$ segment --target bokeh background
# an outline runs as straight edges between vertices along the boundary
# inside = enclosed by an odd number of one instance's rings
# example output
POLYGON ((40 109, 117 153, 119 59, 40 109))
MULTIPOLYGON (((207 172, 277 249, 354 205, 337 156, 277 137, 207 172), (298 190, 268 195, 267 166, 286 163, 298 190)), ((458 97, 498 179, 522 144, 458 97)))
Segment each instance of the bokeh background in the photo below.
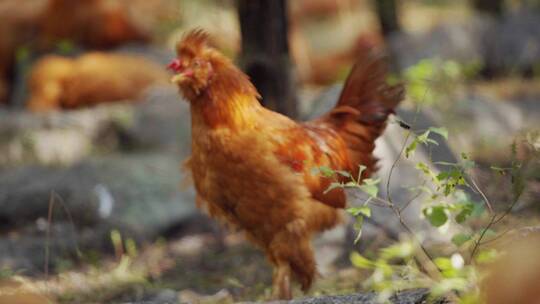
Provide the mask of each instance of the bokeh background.
MULTIPOLYGON (((264 299, 268 296, 272 271, 261 253, 244 242, 242 234, 222 228, 196 209, 193 188, 179 165, 190 154, 190 128, 189 107, 170 83, 165 66, 174 56, 174 45, 185 31, 198 27, 211 34, 213 44, 248 72, 265 97, 266 105, 301 120, 316 117, 334 106, 347 73, 359 55, 369 51, 387 52, 393 77, 407 83, 408 97, 397 112, 400 119, 420 131, 432 126, 447 128, 450 137, 436 146, 420 147, 413 159, 400 161, 389 190, 399 202, 407 202, 412 195, 408 187, 423 183, 415 164, 422 161, 436 171, 441 169, 440 161, 457 162, 463 152, 477 163, 473 176, 497 209, 504 209, 511 195, 511 184, 490 167, 507 168, 515 157, 525 159, 529 152, 519 144, 524 140, 538 151, 540 120, 540 2, 535 0, 371 0, 250 0, 0 0, 0 277, 1 287, 28 287, 27 303, 107 303, 137 301, 227 302, 264 299), (513 157, 510 144, 517 143, 513 157)), ((398 238, 403 229, 388 210, 374 208, 372 219, 365 225, 361 243, 354 245, 355 230, 347 223, 316 240, 321 277, 310 293, 314 295, 359 292, 367 274, 351 265, 348 254, 354 250, 368 254, 398 238)), ((540 167, 537 161, 529 164, 531 171, 524 194, 498 230, 539 225, 540 167)), ((377 147, 377 155, 381 158, 379 175, 384 180, 394 160, 399 156, 405 130, 393 120, 377 147)), ((403 216, 436 247, 449 241, 447 230, 429 228, 421 216, 422 203, 414 201, 403 216)), ((0 303, 17 303, 7 295, 0 294, 0 303)), ((470 193, 470 200, 478 199, 479 193, 470 193)))

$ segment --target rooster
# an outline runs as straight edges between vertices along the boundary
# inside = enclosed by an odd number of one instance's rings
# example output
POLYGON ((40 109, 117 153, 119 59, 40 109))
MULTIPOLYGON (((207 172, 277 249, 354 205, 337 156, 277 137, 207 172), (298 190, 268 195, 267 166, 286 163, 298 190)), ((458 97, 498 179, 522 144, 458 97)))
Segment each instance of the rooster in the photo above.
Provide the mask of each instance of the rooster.
POLYGON ((353 67, 336 106, 324 116, 308 122, 297 122, 261 106, 259 94, 247 76, 228 59, 208 43, 208 34, 201 30, 192 30, 177 43, 177 56, 168 67, 174 71, 172 80, 190 104, 192 131, 192 155, 186 165, 191 171, 197 194, 198 205, 206 210, 210 215, 244 231, 248 239, 263 250, 274 267, 272 298, 287 299, 292 298, 291 281, 296 279, 304 292, 310 288, 317 272, 311 241, 312 235, 337 225, 341 219, 339 209, 346 206, 346 197, 342 189, 326 190, 332 181, 328 178, 311 174, 313 168, 324 166, 357 174, 360 165, 366 166, 363 176, 367 176, 375 170, 376 160, 372 153, 376 140, 384 130, 387 118, 403 97, 403 89, 401 85, 391 86, 386 84, 386 67, 381 57, 363 58, 353 67))

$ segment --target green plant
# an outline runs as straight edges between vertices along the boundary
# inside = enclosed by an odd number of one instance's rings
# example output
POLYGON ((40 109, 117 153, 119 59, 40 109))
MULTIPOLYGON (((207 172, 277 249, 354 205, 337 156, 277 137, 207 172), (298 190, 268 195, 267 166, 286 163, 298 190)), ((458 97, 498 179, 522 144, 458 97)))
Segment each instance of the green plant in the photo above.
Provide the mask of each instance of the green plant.
MULTIPOLYGON (((355 242, 360 239, 364 219, 371 216, 372 203, 392 209, 407 233, 403 239, 388 247, 381 249, 375 259, 369 259, 356 252, 351 253, 351 263, 357 267, 371 271, 369 279, 365 281, 364 287, 378 292, 380 302, 385 303, 394 292, 407 288, 418 287, 430 288, 433 298, 445 296, 453 299, 460 303, 478 303, 480 300, 478 264, 491 262, 499 253, 491 248, 484 249, 483 245, 501 236, 493 227, 510 213, 523 193, 525 186, 525 163, 516 159, 516 144, 511 148, 514 160, 508 168, 491 167, 496 171, 511 178, 513 199, 503 211, 495 212, 490 201, 478 186, 474 179, 471 171, 477 165, 463 152, 458 163, 438 162, 447 169, 435 173, 426 163, 416 162, 416 168, 424 178, 423 183, 414 188, 425 196, 415 195, 412 200, 421 200, 422 208, 422 216, 434 229, 452 225, 454 233, 445 251, 435 254, 429 251, 418 234, 409 227, 402 216, 402 212, 410 205, 410 201, 399 206, 393 200, 390 192, 383 198, 379 196, 378 185, 381 179, 359 179, 365 167, 360 166, 360 174, 356 178, 347 172, 333 170, 327 167, 320 167, 314 171, 330 178, 345 176, 350 180, 343 182, 332 182, 327 191, 336 188, 351 188, 365 193, 367 198, 360 205, 348 208, 347 212, 355 218, 355 228, 358 232, 355 242), (485 226, 476 230, 467 225, 468 220, 473 218, 478 219, 487 219, 485 226), (466 188, 481 195, 483 202, 475 202, 467 195, 466 188)), ((403 154, 407 159, 412 156, 419 145, 439 144, 429 136, 435 132, 447 140, 448 132, 443 128, 430 128, 419 135, 408 130, 401 152, 390 171, 386 187, 388 190, 392 177, 392 171, 403 154)), ((523 142, 528 144, 536 157, 539 149, 535 145, 538 140, 537 132, 528 132, 523 142)))
POLYGON ((479 62, 472 62, 468 64, 460 64, 452 60, 442 60, 435 58, 421 60, 416 64, 404 70, 402 79, 406 84, 408 94, 412 101, 419 104, 428 105, 444 105, 453 100, 456 95, 457 89, 464 81, 473 77, 478 74, 482 66, 479 62))

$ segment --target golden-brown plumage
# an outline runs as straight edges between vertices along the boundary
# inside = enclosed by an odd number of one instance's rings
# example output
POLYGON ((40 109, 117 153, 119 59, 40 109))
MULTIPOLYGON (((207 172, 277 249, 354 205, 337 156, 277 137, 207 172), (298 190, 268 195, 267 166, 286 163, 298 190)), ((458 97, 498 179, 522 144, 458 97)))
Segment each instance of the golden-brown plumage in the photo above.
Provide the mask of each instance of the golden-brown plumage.
POLYGON ((120 45, 127 42, 140 41, 148 41, 150 37, 148 29, 141 25, 136 18, 131 17, 129 10, 132 0, 79 0, 75 1, 71 0, 50 0, 42 14, 41 21, 41 43, 45 46, 50 46, 63 40, 68 40, 87 47, 96 48, 108 48, 120 45))
POLYGON ((402 88, 386 86, 384 64, 380 59, 360 61, 354 68, 336 107, 329 113, 318 119, 302 124, 260 106, 258 93, 247 77, 226 58, 207 44, 207 35, 201 31, 191 31, 177 45, 178 58, 169 66, 175 71, 174 81, 190 103, 192 123, 192 156, 189 164, 198 196, 198 201, 213 217, 221 219, 245 231, 248 239, 265 251, 274 268, 274 298, 291 298, 290 282, 292 277, 297 280, 304 291, 310 287, 316 273, 316 267, 310 240, 314 234, 334 226, 340 221, 337 207, 345 207, 345 196, 342 190, 336 189, 324 194, 330 182, 327 178, 312 175, 310 169, 321 166, 357 172, 359 163, 368 166, 366 174, 373 172, 375 160, 372 154, 375 139, 382 133, 387 117, 402 98, 402 88))
POLYGON ((108 102, 127 101, 136 99, 147 87, 153 84, 166 82, 168 76, 161 66, 139 56, 95 52, 83 55, 75 59, 51 55, 43 58, 32 68, 29 79, 30 99, 27 105, 31 111, 45 111, 63 108, 73 109, 108 102))

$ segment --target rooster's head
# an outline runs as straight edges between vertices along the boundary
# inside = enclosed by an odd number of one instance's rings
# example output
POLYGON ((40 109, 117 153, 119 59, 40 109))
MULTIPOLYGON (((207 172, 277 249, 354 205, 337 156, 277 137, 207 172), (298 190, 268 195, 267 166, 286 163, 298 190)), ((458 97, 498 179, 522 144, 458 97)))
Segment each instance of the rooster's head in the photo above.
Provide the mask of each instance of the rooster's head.
POLYGON ((217 65, 228 60, 216 50, 208 44, 209 37, 207 33, 201 30, 194 30, 189 32, 181 39, 177 45, 177 57, 167 67, 174 72, 174 76, 172 77, 171 81, 179 86, 185 96, 189 99, 197 96, 207 88, 215 75, 215 69, 217 65))

